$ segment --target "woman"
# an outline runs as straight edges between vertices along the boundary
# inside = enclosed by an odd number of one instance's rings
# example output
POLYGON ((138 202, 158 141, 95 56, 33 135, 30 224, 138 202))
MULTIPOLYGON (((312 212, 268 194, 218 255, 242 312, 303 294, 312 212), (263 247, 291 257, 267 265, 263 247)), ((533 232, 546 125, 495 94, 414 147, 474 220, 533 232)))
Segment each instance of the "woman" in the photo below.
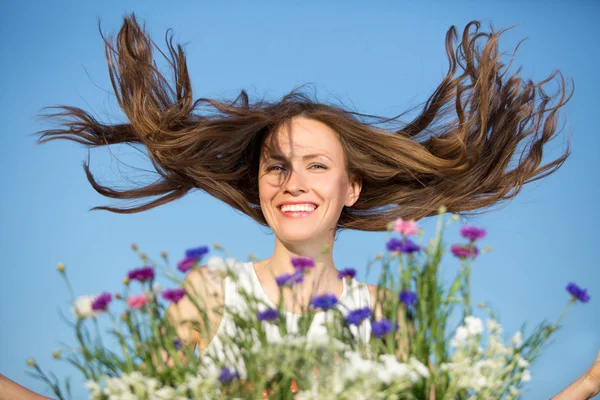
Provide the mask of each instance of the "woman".
MULTIPOLYGON (((178 199, 194 188, 203 190, 275 231, 275 249, 271 258, 243 265, 251 289, 266 300, 277 304, 279 292, 274 276, 294 271, 289 261, 292 256, 316 257, 326 244, 329 248, 313 271, 298 288, 298 293, 284 292, 289 317, 299 313, 312 294, 331 293, 347 302, 375 304, 374 285, 361 288, 354 280, 349 289, 338 278, 331 251, 337 230, 345 228, 381 232, 393 218, 416 219, 433 215, 442 204, 455 214, 477 210, 514 197, 525 183, 547 176, 559 168, 569 155, 569 148, 558 159, 541 166, 543 145, 555 136, 559 110, 568 100, 562 75, 556 73, 541 83, 525 82, 516 74, 506 76, 506 67, 499 60, 497 44, 501 32, 482 33, 477 22, 468 24, 457 47, 457 32, 453 26, 445 36, 450 69, 419 114, 409 124, 399 125, 399 116, 387 119, 347 111, 335 106, 320 104, 295 90, 277 102, 250 102, 244 91, 231 103, 204 98, 194 101, 183 49, 168 39, 169 59, 175 78, 171 85, 153 64, 152 41, 132 16, 127 16, 115 42, 105 39, 110 76, 118 102, 127 117, 128 124, 103 125, 82 109, 65 106, 51 118, 60 118, 61 128, 42 132, 40 142, 63 138, 92 146, 125 143, 144 146, 161 179, 149 185, 129 190, 117 190, 99 184, 84 163, 88 180, 99 194, 118 199, 158 198, 132 208, 94 207, 118 213, 140 212, 178 199), (545 94, 541 87, 557 75, 561 89, 554 98, 545 94), (518 145, 527 148, 516 167, 506 171, 518 145), (385 122, 397 128, 379 128, 385 122), (352 287, 359 289, 348 296, 352 287)), ((231 281, 217 282, 208 288, 202 283, 210 281, 205 268, 192 271, 186 279, 206 301, 208 307, 237 302, 231 281)), ((588 371, 554 398, 558 399, 587 399, 600 392, 600 358, 588 371)), ((198 345, 201 352, 220 347, 216 330, 232 325, 215 314, 209 314, 209 335, 201 338, 197 330, 181 328, 180 334, 190 346, 198 345)), ((173 318, 201 320, 191 305, 181 302, 178 310, 169 309, 173 318)), ((6 393, 17 393, 21 388, 7 380, 6 393)))

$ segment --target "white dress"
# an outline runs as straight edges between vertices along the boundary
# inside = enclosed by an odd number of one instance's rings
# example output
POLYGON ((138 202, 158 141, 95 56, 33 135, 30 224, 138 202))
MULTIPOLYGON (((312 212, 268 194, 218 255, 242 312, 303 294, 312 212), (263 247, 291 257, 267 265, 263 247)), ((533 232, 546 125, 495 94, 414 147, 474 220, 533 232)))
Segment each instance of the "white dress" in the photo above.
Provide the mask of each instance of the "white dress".
MULTIPOLYGON (((235 269, 238 273, 238 282, 233 281, 229 276, 225 278, 225 293, 224 302, 226 310, 233 309, 243 314, 247 307, 245 300, 238 292, 238 287, 264 301, 269 307, 276 308, 275 304, 270 300, 264 291, 257 276, 252 262, 242 262, 237 264, 235 269)), ((350 285, 343 279, 343 291, 336 306, 345 316, 349 311, 371 306, 371 300, 367 285, 353 278, 350 285)), ((221 337, 223 335, 234 336, 236 329, 234 322, 230 314, 225 312, 221 320, 215 335, 199 357, 209 354, 221 360, 233 358, 231 353, 225 358, 221 337)), ((307 333, 307 340, 318 341, 328 336, 327 331, 323 323, 327 319, 332 317, 332 311, 316 313, 307 333)), ((350 329, 354 336, 363 343, 369 343, 371 332, 370 320, 364 320, 359 327, 352 325, 350 329)), ((264 323, 268 342, 273 343, 282 340, 277 326, 264 323)), ((285 316, 288 333, 295 333, 298 329, 297 322, 300 315, 286 311, 285 316)), ((245 370, 242 365, 238 365, 239 369, 245 370)), ((268 306, 261 306, 259 310, 264 309, 268 306)))

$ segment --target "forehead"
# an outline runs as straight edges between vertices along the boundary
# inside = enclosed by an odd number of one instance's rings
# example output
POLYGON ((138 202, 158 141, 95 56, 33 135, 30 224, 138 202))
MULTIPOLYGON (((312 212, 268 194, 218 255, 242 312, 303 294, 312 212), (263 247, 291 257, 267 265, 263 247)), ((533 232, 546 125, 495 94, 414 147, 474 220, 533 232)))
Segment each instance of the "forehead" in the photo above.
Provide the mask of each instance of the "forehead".
MULTIPOLYGON (((296 117, 281 126, 273 135, 272 139, 277 145, 285 157, 290 158, 303 157, 301 155, 317 153, 323 154, 333 159, 339 159, 343 158, 343 149, 336 132, 324 123, 311 119, 303 117, 296 117)), ((276 149, 266 148, 267 153, 273 153, 276 149)), ((269 154, 265 154, 268 158, 269 154)))

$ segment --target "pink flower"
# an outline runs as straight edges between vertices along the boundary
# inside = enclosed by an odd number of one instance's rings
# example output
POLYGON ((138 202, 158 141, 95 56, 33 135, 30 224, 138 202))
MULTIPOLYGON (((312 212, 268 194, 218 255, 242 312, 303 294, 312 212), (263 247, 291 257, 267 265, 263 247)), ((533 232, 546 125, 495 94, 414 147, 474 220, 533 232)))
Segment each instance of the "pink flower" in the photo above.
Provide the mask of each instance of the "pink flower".
POLYGON ((146 305, 147 301, 147 297, 143 294, 141 294, 137 296, 130 296, 127 300, 127 305, 131 308, 137 309, 141 308, 146 305))
POLYGON ((472 226, 463 226, 460 231, 460 234, 464 237, 468 239, 473 242, 474 241, 478 239, 484 238, 486 236, 486 232, 485 229, 479 228, 472 226))
POLYGON ((418 229, 416 221, 413 219, 404 221, 402 218, 397 218, 394 222, 394 231, 405 236, 408 236, 416 234, 418 229))
POLYGON ((455 244, 451 246, 451 251, 455 257, 462 259, 466 259, 468 257, 473 259, 479 254, 479 250, 476 245, 475 247, 474 244, 471 249, 468 245, 463 245, 455 244))

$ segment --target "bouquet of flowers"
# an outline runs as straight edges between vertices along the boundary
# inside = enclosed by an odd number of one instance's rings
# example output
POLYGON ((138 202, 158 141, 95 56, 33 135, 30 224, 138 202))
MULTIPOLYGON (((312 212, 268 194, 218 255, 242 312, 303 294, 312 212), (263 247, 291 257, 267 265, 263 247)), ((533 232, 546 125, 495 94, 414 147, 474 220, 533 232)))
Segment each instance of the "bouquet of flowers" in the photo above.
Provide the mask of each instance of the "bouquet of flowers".
MULTIPOLYGON (((442 282, 439 271, 446 247, 442 239, 446 227, 458 217, 447 218, 443 206, 439 214, 435 235, 425 247, 422 243, 423 233, 415 221, 396 220, 389 224, 386 252, 378 254, 367 266, 382 265, 374 307, 346 310, 336 307, 338 299, 330 294, 312 297, 310 305, 298 319, 297 329, 288 329, 282 301, 274 309, 244 290, 239 292, 249 305, 246 311, 224 308, 218 312, 229 313, 235 322, 236 334, 221 337, 224 358, 207 353, 200 356, 178 336, 178 325, 166 316, 169 305, 174 308, 185 296, 193 303, 201 316, 206 316, 207 306, 169 262, 166 252, 161 254, 165 266, 152 260, 133 245, 145 265, 129 272, 119 293, 104 292, 94 296, 75 296, 62 263, 57 266, 72 295, 76 346, 55 352, 53 356, 73 364, 85 377, 90 399, 254 399, 258 398, 285 399, 506 399, 518 399, 523 384, 532 379, 528 368, 558 328, 567 308, 577 302, 587 303, 590 298, 586 290, 571 282, 566 287, 569 297, 566 308, 555 323, 542 322, 528 334, 522 329, 507 339, 492 309, 479 302, 480 312, 487 316, 485 321, 474 315, 470 295, 470 277, 474 260, 490 248, 479 248, 478 243, 486 234, 484 229, 464 225, 460 232, 466 243, 450 245, 450 254, 460 259, 461 266, 452 282, 442 282), (316 313, 325 310, 330 317, 326 321, 327 335, 312 340, 306 335, 316 313), (173 282, 173 286, 163 290, 155 284, 156 272, 162 272, 173 282), (357 340, 356 332, 371 327, 368 341, 357 340), (104 317, 113 327, 103 333, 98 322, 104 317), (278 331, 277 340, 266 332, 270 330, 278 331), (453 319, 460 321, 452 327, 453 319)), ((200 267, 209 247, 191 248, 177 265, 179 272, 206 267, 209 277, 237 279, 239 263, 216 244, 214 250, 223 254, 210 256, 205 267, 200 267)), ((276 277, 280 292, 293 289, 319 260, 296 258, 291 261, 297 273, 276 277)), ((63 389, 57 377, 47 373, 31 358, 28 362, 36 376, 45 381, 59 399, 71 398, 68 379, 63 389)), ((352 279, 357 271, 349 268, 339 271, 339 279, 352 279)), ((208 325, 199 321, 185 321, 204 331, 208 325)))

